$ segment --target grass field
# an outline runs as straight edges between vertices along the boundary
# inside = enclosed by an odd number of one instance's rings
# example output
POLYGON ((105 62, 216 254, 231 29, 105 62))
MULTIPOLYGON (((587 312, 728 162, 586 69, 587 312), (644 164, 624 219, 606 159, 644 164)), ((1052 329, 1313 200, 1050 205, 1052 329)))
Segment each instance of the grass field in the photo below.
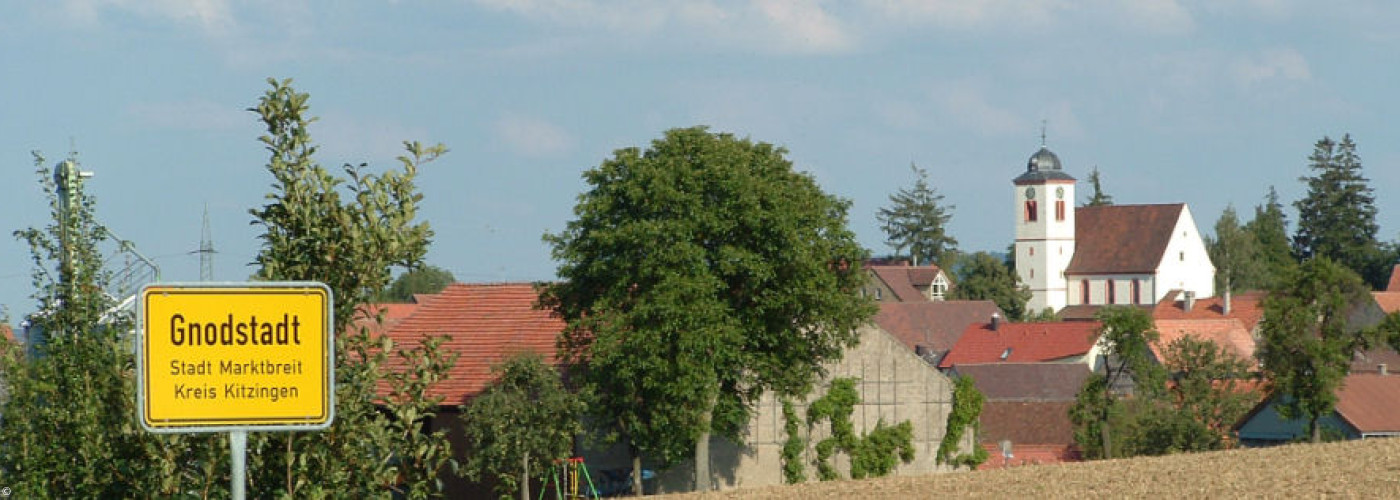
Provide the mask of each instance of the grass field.
POLYGON ((1299 444, 1265 449, 1255 449, 1042 466, 1031 466, 989 471, 965 472, 743 489, 717 493, 673 495, 665 497, 680 500, 721 499, 860 498, 1244 498, 1400 498, 1400 439, 1374 439, 1370 440, 1314 445, 1299 444))

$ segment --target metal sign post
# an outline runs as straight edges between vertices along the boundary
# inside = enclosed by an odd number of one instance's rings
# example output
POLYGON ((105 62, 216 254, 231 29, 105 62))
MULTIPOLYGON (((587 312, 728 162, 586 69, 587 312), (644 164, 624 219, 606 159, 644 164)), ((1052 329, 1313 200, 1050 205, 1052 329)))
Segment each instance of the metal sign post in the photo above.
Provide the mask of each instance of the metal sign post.
POLYGON ((233 499, 245 498, 247 432, 252 431, 318 431, 329 427, 334 419, 334 336, 332 292, 324 284, 311 282, 257 282, 216 284, 153 284, 141 289, 137 318, 137 417, 144 430, 159 433, 227 432, 229 436, 233 499))

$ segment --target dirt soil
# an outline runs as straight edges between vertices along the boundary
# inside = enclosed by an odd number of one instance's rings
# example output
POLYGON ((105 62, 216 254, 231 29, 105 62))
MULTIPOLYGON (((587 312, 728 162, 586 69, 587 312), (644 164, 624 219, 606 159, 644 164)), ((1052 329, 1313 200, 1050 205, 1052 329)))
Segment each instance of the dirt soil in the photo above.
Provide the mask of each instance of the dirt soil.
POLYGON ((1360 441, 1314 445, 1300 444, 1280 447, 1054 465, 1028 466, 996 470, 893 477, 859 481, 842 481, 733 490, 716 493, 659 496, 673 500, 762 499, 986 498, 1400 498, 1400 439, 1373 439, 1360 441))

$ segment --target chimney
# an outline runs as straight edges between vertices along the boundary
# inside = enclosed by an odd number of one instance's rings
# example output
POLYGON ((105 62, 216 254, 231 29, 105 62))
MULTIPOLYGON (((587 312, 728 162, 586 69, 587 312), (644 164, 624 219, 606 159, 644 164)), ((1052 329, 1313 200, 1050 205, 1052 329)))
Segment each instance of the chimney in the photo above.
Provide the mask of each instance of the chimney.
POLYGON ((1224 294, 1223 311, 1223 315, 1227 316, 1231 314, 1232 303, 1231 302, 1232 296, 1230 288, 1226 287, 1224 294))
POLYGON ((992 331, 998 331, 999 329, 1000 317, 999 313, 994 312, 991 317, 990 323, 990 327, 992 331))
POLYGON ((1195 291, 1185 291, 1184 296, 1183 305, 1184 311, 1189 312, 1191 311, 1194 305, 1195 299, 1195 291))
POLYGON ((1381 376, 1388 376, 1388 369, 1387 364, 1381 362, 1378 366, 1378 371, 1381 376))

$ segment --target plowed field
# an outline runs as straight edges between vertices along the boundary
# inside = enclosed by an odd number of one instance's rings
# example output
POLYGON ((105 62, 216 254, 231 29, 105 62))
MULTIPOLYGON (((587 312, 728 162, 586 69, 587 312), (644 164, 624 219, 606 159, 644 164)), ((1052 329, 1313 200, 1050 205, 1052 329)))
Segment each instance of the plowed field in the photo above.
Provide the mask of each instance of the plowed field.
POLYGON ((1363 441, 1310 445, 1301 444, 1264 449, 1254 449, 1056 465, 1018 467, 1000 470, 892 477, 860 481, 845 481, 733 490, 719 493, 674 495, 665 497, 680 500, 755 499, 989 498, 1400 498, 1400 439, 1374 439, 1363 441))

